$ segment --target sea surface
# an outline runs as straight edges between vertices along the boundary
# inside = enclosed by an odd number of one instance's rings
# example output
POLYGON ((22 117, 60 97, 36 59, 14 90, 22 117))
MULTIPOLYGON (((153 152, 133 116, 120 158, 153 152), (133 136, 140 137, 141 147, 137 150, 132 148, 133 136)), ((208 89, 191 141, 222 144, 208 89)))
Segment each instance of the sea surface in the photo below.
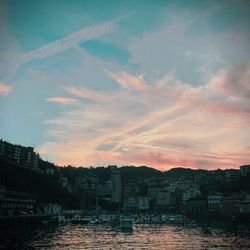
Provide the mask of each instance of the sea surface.
POLYGON ((49 226, 32 229, 17 228, 10 230, 0 232, 0 249, 22 250, 40 249, 44 250, 49 249, 71 250, 78 249, 82 249, 86 250, 91 249, 150 249, 156 250, 167 249, 220 249, 250 249, 250 230, 245 227, 237 230, 237 232, 230 227, 213 227, 205 225, 190 225, 186 226, 180 225, 134 225, 133 230, 129 232, 125 232, 113 227, 106 225, 79 225, 65 224, 67 225, 49 226))

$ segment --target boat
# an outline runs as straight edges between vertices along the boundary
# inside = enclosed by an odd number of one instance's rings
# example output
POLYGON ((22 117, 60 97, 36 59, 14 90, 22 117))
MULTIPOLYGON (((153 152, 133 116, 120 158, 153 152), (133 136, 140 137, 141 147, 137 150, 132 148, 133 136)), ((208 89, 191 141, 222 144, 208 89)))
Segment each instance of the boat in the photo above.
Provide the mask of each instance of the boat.
POLYGON ((150 223, 151 221, 151 216, 149 215, 145 215, 143 218, 143 223, 150 223))
POLYGON ((98 218, 91 218, 89 222, 91 224, 99 224, 100 222, 98 218))
POLYGON ((128 230, 132 230, 133 228, 133 220, 131 218, 127 217, 121 217, 120 220, 120 229, 128 230))
POLYGON ((134 224, 136 224, 140 223, 140 219, 138 215, 134 215, 132 218, 134 224))

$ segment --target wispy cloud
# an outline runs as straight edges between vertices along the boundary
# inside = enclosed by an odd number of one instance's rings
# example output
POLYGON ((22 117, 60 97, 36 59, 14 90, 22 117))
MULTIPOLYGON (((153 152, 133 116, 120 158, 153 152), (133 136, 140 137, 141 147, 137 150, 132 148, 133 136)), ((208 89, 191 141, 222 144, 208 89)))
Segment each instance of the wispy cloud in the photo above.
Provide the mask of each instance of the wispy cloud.
POLYGON ((250 64, 248 63, 241 63, 236 65, 236 66, 231 68, 229 72, 225 71, 225 70, 220 72, 219 76, 215 77, 211 82, 211 85, 219 91, 223 92, 226 94, 236 97, 240 97, 250 99, 250 64))
MULTIPOLYGON (((226 74, 226 78, 236 69, 234 67, 227 71, 220 72, 203 86, 195 87, 176 80, 173 75, 165 77, 150 84, 148 91, 133 92, 121 90, 113 94, 106 95, 102 103, 103 94, 92 93, 72 86, 67 90, 76 96, 89 98, 95 101, 82 105, 78 105, 74 110, 67 112, 56 118, 46 121, 48 128, 48 141, 39 149, 46 155, 53 151, 54 160, 62 164, 89 165, 95 165, 115 163, 122 164, 148 165, 163 169, 176 166, 184 166, 200 168, 223 168, 236 167, 240 164, 245 164, 249 150, 249 115, 237 111, 246 110, 250 105, 248 98, 243 101, 240 96, 220 90, 221 84, 229 84, 223 80, 226 74), (96 104, 97 100, 102 105, 96 104), (105 102, 106 98, 110 101, 105 102)), ((239 82, 241 78, 235 78, 235 82, 239 82)))
POLYGON ((49 98, 45 99, 49 102, 53 102, 58 103, 65 105, 70 105, 75 104, 78 100, 72 98, 58 97, 51 97, 53 98, 49 98))
POLYGON ((108 97, 105 94, 99 93, 95 91, 90 90, 83 87, 69 86, 62 86, 62 88, 66 90, 69 93, 78 97, 86 98, 97 102, 106 102, 108 101, 108 97))
POLYGON ((0 81, 0 96, 6 96, 10 94, 12 90, 12 87, 11 86, 4 83, 1 83, 0 81))
POLYGON ((125 71, 117 72, 116 73, 111 71, 111 70, 106 69, 105 71, 109 77, 116 81, 118 83, 124 88, 129 88, 141 91, 144 91, 148 89, 148 85, 145 83, 143 74, 138 75, 134 75, 129 73, 125 71))

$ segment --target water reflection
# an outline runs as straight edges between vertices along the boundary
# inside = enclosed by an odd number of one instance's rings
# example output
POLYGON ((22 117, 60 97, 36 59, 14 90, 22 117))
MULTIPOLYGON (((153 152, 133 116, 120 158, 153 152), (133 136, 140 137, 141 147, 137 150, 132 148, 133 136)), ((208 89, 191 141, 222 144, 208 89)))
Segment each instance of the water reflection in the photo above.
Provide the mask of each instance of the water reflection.
POLYGON ((0 249, 7 249, 76 249, 236 249, 240 248, 245 249, 250 249, 250 231, 246 228, 242 228, 236 236, 233 231, 226 228, 220 228, 203 225, 189 226, 163 225, 135 225, 133 231, 124 232, 117 228, 103 225, 68 225, 63 226, 51 227, 45 227, 37 229, 27 230, 19 230, 0 233, 0 249))

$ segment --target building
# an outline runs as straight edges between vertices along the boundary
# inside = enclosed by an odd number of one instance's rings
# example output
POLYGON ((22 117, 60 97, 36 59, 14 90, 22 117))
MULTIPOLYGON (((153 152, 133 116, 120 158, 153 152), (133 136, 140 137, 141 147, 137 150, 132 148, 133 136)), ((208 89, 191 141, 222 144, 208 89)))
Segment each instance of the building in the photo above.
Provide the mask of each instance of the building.
POLYGON ((214 212, 219 211, 220 206, 224 198, 225 197, 221 194, 223 193, 214 193, 216 194, 211 194, 207 196, 208 204, 208 208, 209 212, 214 212))
POLYGON ((200 195, 200 191, 199 188, 195 187, 190 187, 192 188, 189 188, 184 191, 183 190, 182 198, 183 204, 187 203, 185 202, 192 198, 194 198, 200 195))
POLYGON ((4 186, 1 186, 0 189, 1 194, 0 195, 1 196, 0 201, 0 214, 7 215, 12 215, 26 213, 30 213, 34 211, 35 205, 37 201, 37 197, 33 195, 21 192, 12 191, 6 190, 4 186))
POLYGON ((207 209, 207 199, 202 197, 195 197, 197 198, 192 198, 187 201, 186 204, 187 209, 187 213, 193 216, 197 216, 204 215, 206 214, 208 210, 207 209))
POLYGON ((38 166, 39 154, 35 153, 33 147, 26 147, 19 145, 12 144, 8 142, 1 139, 0 142, 0 157, 11 162, 16 164, 22 167, 34 169, 38 169, 38 166))
POLYGON ((87 171, 85 172, 79 176, 75 178, 75 191, 78 192, 89 192, 96 193, 97 190, 98 180, 97 176, 89 173, 87 171))
POLYGON ((230 170, 225 170, 225 175, 227 184, 228 183, 233 182, 239 179, 240 177, 240 171, 235 169, 228 169, 230 170))
POLYGON ((59 183, 63 186, 61 187, 67 188, 68 184, 68 180, 67 177, 61 176, 59 178, 59 183))
POLYGON ((250 175, 250 165, 245 165, 240 167, 240 172, 242 176, 245 176, 250 175))
POLYGON ((149 209, 149 201, 148 197, 142 196, 140 197, 138 197, 138 210, 145 211, 149 209))
POLYGON ((62 206, 58 204, 54 203, 43 203, 42 205, 41 203, 42 212, 45 214, 59 214, 62 210, 62 206))
POLYGON ((90 173, 87 170, 80 174, 82 175, 75 177, 74 190, 79 196, 80 198, 80 209, 84 209, 83 210, 92 208, 97 206, 98 184, 98 178, 97 176, 90 173))
POLYGON ((238 193, 239 194, 235 194, 228 196, 224 197, 220 205, 220 213, 225 216, 230 216, 234 215, 239 214, 239 204, 240 202, 245 200, 246 196, 244 194, 238 193))
POLYGON ((113 169, 111 173, 111 200, 115 202, 119 202, 120 204, 121 200, 121 174, 119 170, 117 169, 113 169))
POLYGON ((136 210, 138 205, 137 198, 136 196, 127 196, 129 197, 124 197, 123 200, 123 207, 124 211, 128 212, 129 211, 134 211, 136 210))
POLYGON ((239 204, 239 210, 240 214, 250 216, 250 200, 243 200, 245 201, 240 201, 239 204))
POLYGON ((104 184, 104 195, 106 196, 110 196, 111 194, 111 180, 107 180, 104 184))
POLYGON ((122 187, 122 192, 124 196, 130 195, 134 195, 135 194, 139 191, 139 187, 136 182, 135 180, 131 180, 122 187))
POLYGON ((179 181, 171 181, 169 184, 168 190, 171 192, 175 192, 177 188, 178 189, 184 191, 190 188, 199 188, 199 185, 195 182, 187 180, 183 180, 179 181))
POLYGON ((99 184, 97 188, 97 193, 99 197, 106 198, 110 198, 111 192, 111 180, 107 180, 104 184, 99 184))
POLYGON ((47 168, 45 172, 47 175, 54 175, 55 173, 55 168, 47 168))
POLYGON ((168 208, 171 204, 171 193, 167 191, 162 191, 164 190, 157 192, 156 197, 156 206, 159 208, 168 208))

